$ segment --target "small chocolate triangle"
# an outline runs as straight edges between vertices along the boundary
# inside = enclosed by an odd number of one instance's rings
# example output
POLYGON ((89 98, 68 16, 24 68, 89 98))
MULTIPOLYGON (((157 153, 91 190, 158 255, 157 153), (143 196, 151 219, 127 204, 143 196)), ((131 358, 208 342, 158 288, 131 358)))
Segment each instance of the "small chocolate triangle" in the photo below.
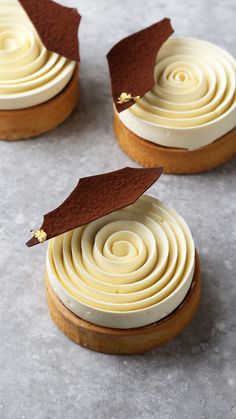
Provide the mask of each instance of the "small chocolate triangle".
POLYGON ((111 83, 112 94, 114 103, 118 112, 125 110, 134 104, 137 99, 149 91, 154 86, 154 70, 157 54, 162 45, 170 36, 174 32, 169 19, 166 18, 152 25, 123 39, 119 42, 108 52, 107 57, 109 68, 111 83))
POLYGON ((34 236, 25 244, 30 247, 49 239, 88 223, 114 211, 118 210, 134 203, 160 176, 162 172, 162 168, 145 169, 143 168, 131 168, 128 167, 112 172, 80 179, 79 183, 74 190, 68 197, 59 207, 45 215, 41 228, 34 232, 34 236))
POLYGON ((19 0, 20 4, 21 4, 38 33, 44 45, 48 50, 56 53, 71 60, 80 62, 78 35, 78 30, 81 18, 81 17, 76 9, 63 6, 51 0, 19 0))

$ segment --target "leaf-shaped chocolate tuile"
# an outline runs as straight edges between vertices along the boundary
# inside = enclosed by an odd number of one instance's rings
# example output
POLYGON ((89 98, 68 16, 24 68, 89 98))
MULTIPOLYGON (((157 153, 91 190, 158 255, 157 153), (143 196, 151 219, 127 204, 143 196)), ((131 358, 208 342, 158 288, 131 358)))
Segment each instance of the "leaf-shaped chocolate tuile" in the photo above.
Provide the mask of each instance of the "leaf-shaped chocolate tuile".
POLYGON ((63 203, 59 207, 45 215, 42 226, 35 232, 33 237, 26 243, 28 247, 34 246, 40 242, 37 236, 44 237, 41 242, 47 240, 97 219, 105 215, 134 203, 160 176, 162 172, 162 168, 144 169, 146 168, 131 168, 127 167, 116 171, 80 179, 79 183, 73 191, 63 203))
POLYGON ((78 30, 81 18, 81 17, 76 9, 63 6, 51 0, 19 0, 20 4, 21 4, 38 33, 44 45, 47 49, 71 60, 80 62, 78 35, 78 30))
POLYGON ((169 19, 166 18, 152 25, 123 39, 119 42, 108 52, 107 57, 109 68, 111 83, 112 94, 114 103, 118 112, 120 112, 132 106, 138 98, 142 96, 150 90, 154 84, 154 69, 157 55, 159 50, 163 44, 170 36, 174 32, 169 19))

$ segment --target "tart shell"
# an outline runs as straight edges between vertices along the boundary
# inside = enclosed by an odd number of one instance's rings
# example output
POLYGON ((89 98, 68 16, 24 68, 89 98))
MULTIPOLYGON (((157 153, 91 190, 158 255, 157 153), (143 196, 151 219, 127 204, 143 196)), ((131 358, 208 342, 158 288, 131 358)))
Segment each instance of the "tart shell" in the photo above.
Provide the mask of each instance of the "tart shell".
POLYGON ((8 110, 0 111, 0 140, 15 140, 28 139, 39 135, 53 129, 65 121, 73 111, 78 101, 79 95, 79 85, 78 81, 79 65, 77 65, 70 81, 66 87, 56 96, 50 100, 39 105, 24 109, 14 110, 6 111, 8 110))
POLYGON ((122 150, 131 158, 138 163, 145 167, 153 167, 162 166, 165 173, 176 174, 191 174, 204 172, 212 169, 226 162, 236 154, 236 128, 214 142, 208 145, 195 150, 187 150, 160 146, 144 139, 140 137, 128 129, 121 121, 115 112, 114 121, 114 129, 119 144, 122 150))
POLYGON ((82 346, 98 352, 113 354, 131 354, 142 353, 154 348, 162 345, 176 337, 191 321, 196 311, 200 301, 201 295, 200 262, 198 255, 196 251, 195 270, 193 280, 189 291, 184 300, 176 310, 168 316, 157 322, 146 326, 133 329, 117 329, 101 327, 88 322, 80 318, 67 309, 56 295, 46 276, 46 290, 47 300, 51 316, 53 320, 59 328, 65 335, 76 343, 82 346))

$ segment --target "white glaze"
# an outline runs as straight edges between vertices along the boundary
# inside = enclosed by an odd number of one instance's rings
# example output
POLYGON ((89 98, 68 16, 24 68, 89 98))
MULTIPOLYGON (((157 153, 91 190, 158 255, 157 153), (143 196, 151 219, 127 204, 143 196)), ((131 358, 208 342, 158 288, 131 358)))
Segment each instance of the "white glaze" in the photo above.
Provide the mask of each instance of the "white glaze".
POLYGON ((192 281, 195 263, 195 252, 194 243, 190 232, 184 220, 173 210, 167 207, 160 201, 152 197, 144 195, 133 205, 105 216, 84 226, 50 240, 47 255, 47 274, 54 291, 66 307, 81 318, 98 325, 116 328, 133 328, 143 326, 157 321, 171 313, 184 300, 192 281))
POLYGON ((11 2, 9 6, 5 5, 1 5, 0 23, 0 110, 11 110, 31 107, 42 103, 51 99, 65 88, 72 76, 75 68, 75 63, 47 50, 42 43, 34 27, 20 5, 16 3, 11 2))
POLYGON ((233 57, 221 48, 208 42, 190 38, 171 38, 164 43, 159 52, 154 72, 156 83, 152 89, 135 104, 128 109, 118 114, 119 118, 126 127, 139 136, 162 146, 181 148, 192 150, 208 145, 236 127, 236 62, 233 57))

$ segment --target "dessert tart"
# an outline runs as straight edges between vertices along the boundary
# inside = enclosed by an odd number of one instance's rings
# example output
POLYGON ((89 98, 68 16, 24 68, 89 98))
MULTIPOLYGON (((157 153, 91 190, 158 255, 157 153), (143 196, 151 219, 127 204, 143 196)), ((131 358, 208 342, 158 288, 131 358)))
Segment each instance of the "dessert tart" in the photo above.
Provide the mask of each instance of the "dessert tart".
POLYGON ((47 298, 52 318, 65 335, 81 345, 100 352, 123 354, 140 353, 163 344, 178 335, 190 322, 199 304, 201 287, 199 259, 190 230, 181 216, 161 201, 149 195, 143 194, 160 176, 162 169, 141 169, 125 168, 118 171, 82 179, 69 197, 58 208, 44 216, 44 223, 39 230, 33 232, 33 236, 27 245, 31 246, 49 239, 46 264, 46 278, 47 298))
POLYGON ((133 159, 144 166, 149 167, 163 166, 165 172, 181 174, 196 173, 209 170, 225 162, 236 154, 236 60, 228 53, 221 48, 211 43, 199 39, 169 37, 173 32, 169 19, 165 19, 149 27, 124 39, 114 46, 107 56, 109 65, 114 106, 114 120, 115 134, 122 149, 133 159))
POLYGON ((63 122, 70 114, 76 106, 78 99, 78 81, 79 59, 78 32, 80 17, 76 10, 62 6, 50 0, 41 0, 37 2, 32 0, 12 0, 1 3, 0 30, 0 140, 14 140, 34 137, 55 127, 63 122))

